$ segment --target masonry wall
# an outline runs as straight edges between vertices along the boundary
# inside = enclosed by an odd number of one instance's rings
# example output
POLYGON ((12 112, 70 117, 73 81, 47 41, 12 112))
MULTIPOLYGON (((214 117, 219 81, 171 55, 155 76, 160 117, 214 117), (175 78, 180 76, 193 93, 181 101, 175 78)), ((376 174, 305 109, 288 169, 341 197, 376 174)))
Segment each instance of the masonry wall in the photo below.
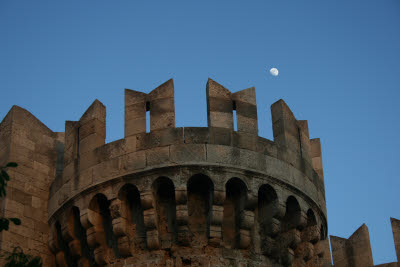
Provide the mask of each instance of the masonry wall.
MULTIPOLYGON (((307 120, 297 120, 285 101, 279 100, 271 106, 274 141, 258 136, 257 110, 255 88, 250 88, 234 93, 209 78, 206 86, 208 127, 175 127, 174 89, 172 79, 147 93, 125 89, 125 138, 106 144, 106 107, 96 99, 78 121, 66 121, 64 133, 54 133, 24 109, 14 106, 0 125, 0 164, 15 160, 20 165, 14 170, 10 170, 11 178, 6 199, 2 199, 0 213, 21 218, 23 226, 15 226, 0 235, 0 250, 9 251, 15 246, 21 246, 26 253, 43 256, 44 266, 287 266, 301 267, 331 266, 331 257, 329 245, 321 146, 320 139, 310 139, 307 120), (146 111, 150 111, 150 132, 146 132, 146 111), (233 110, 236 110, 237 132, 233 128, 233 110)), ((373 266, 368 230, 364 225, 349 238, 331 237, 333 262, 336 267, 358 267, 373 266)), ((393 218, 392 223, 397 248, 398 243, 399 222, 393 218)))
POLYGON ((326 212, 320 145, 319 140, 310 142, 307 121, 298 121, 285 103, 281 99, 270 108, 273 115, 274 142, 258 136, 257 112, 255 90, 251 88, 234 93, 209 78, 207 85, 207 112, 209 127, 175 127, 174 89, 172 79, 147 94, 125 89, 125 138, 105 145, 105 107, 96 99, 79 120, 66 122, 63 167, 62 175, 56 178, 50 188, 49 210, 50 236, 49 244, 59 266, 96 263, 102 265, 150 264, 156 266, 201 266, 205 265, 222 266, 232 265, 277 266, 289 265, 302 266, 320 266, 330 264, 329 245, 326 240, 327 236, 326 212), (233 131, 233 110, 236 110, 238 130, 233 131), (150 112, 150 132, 146 132, 146 111, 150 112), (264 212, 269 219, 259 216, 259 212, 264 212), (270 196, 275 200, 269 203, 270 196))
POLYGON ((21 226, 10 225, 9 231, 4 231, 0 233, 0 251, 3 253, 12 251, 14 247, 18 246, 22 248, 26 254, 41 256, 45 266, 51 266, 54 261, 48 247, 49 228, 48 223, 48 205, 49 187, 56 174, 56 150, 57 138, 62 139, 63 134, 54 133, 27 111, 17 106, 13 106, 0 125, 0 164, 4 165, 8 162, 17 162, 19 167, 8 170, 10 177, 6 191, 7 193, 6 198, 1 200, 2 210, 1 208, 2 216, 20 218, 22 222, 21 226))

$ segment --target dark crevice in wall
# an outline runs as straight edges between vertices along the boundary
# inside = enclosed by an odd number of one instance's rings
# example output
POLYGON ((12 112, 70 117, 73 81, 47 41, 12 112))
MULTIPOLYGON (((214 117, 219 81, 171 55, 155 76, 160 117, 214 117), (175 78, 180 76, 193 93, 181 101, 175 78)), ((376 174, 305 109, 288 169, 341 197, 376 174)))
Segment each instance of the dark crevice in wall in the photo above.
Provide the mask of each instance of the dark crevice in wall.
POLYGON ((98 266, 95 262, 94 257, 94 253, 93 249, 90 248, 87 242, 86 230, 82 227, 80 220, 80 212, 78 208, 73 206, 72 210, 73 214, 73 224, 74 234, 78 239, 80 243, 81 247, 81 252, 83 257, 88 259, 89 263, 89 266, 94 267, 98 266))
POLYGON ((194 176, 190 178, 187 184, 188 196, 188 225, 192 236, 197 236, 204 237, 205 241, 209 236, 210 231, 211 215, 213 199, 214 186, 210 178, 204 175, 200 174, 194 176))
POLYGON ((244 211, 245 204, 247 199, 247 188, 244 182, 238 178, 231 178, 226 184, 226 198, 224 204, 223 220, 222 224, 223 232, 223 237, 224 243, 232 248, 236 248, 239 246, 240 238, 240 230, 243 219, 244 211))
POLYGON ((64 258, 67 265, 73 267, 77 267, 77 261, 73 259, 69 249, 68 243, 64 241, 62 237, 62 233, 61 226, 59 222, 56 222, 55 226, 56 228, 57 235, 57 239, 59 247, 64 254, 64 258))

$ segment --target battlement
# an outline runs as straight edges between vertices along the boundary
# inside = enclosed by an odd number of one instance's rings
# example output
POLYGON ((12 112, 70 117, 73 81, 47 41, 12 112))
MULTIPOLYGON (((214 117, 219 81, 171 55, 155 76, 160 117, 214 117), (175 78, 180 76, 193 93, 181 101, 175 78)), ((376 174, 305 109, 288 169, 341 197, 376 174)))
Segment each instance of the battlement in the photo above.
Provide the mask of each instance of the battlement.
MULTIPOLYGON (((74 259, 82 264, 108 264, 135 259, 143 264, 150 254, 164 264, 168 252, 178 245, 189 255, 205 248, 217 255, 225 251, 221 265, 226 265, 232 259, 243 264, 250 261, 262 265, 267 263, 272 265, 319 266, 330 261, 329 245, 327 241, 327 220, 320 139, 309 139, 307 121, 297 120, 284 101, 280 100, 271 105, 274 141, 258 136, 258 121, 255 88, 250 88, 234 93, 209 78, 206 86, 208 127, 175 127, 174 85, 171 79, 147 94, 129 89, 125 89, 125 138, 106 144, 106 107, 96 99, 78 121, 66 121, 64 133, 54 133, 47 129, 47 140, 52 145, 47 159, 49 183, 45 189, 47 211, 40 219, 47 218, 50 226, 46 231, 50 248, 60 266, 71 264, 74 259), (146 112, 150 113, 150 131, 146 132, 146 112), (238 129, 234 131, 234 110, 238 129)), ((33 131, 39 121, 24 109, 24 132, 33 131)), ((8 115, 0 125, 0 129, 17 122, 8 115)), ((12 139, 19 133, 1 129, 0 134, 12 139)), ((185 256, 176 252, 173 264, 183 264, 185 256)), ((9 152, 16 148, 4 139, 9 152)), ((214 264, 222 258, 217 256, 207 263, 214 264)), ((21 158, 15 158, 22 165, 30 165, 21 158)), ((32 148, 39 147, 36 139, 31 141, 32 148)), ((48 253, 44 247, 40 253, 48 253)))
POLYGON ((352 266, 357 267, 370 267, 374 266, 378 267, 397 267, 398 265, 400 253, 400 220, 395 219, 391 217, 391 222, 393 233, 393 235, 397 257, 397 262, 389 263, 378 265, 373 265, 373 259, 370 241, 368 227, 364 224, 360 227, 348 238, 343 238, 335 236, 330 236, 331 245, 333 262, 334 266, 343 267, 348 267, 352 266))
MULTIPOLYGON (((105 145, 106 128, 105 123, 105 107, 96 99, 78 121, 66 121, 65 133, 63 176, 57 178, 51 188, 51 197, 78 172, 85 177, 84 181, 75 181, 73 192, 93 177, 87 177, 86 173, 93 168, 94 173, 98 167, 103 168, 97 164, 110 165, 108 169, 113 173, 112 167, 127 171, 148 169, 160 164, 166 165, 187 164, 227 164, 231 166, 247 168, 257 171, 265 171, 270 163, 265 161, 265 157, 275 162, 273 158, 281 160, 303 173, 306 178, 293 180, 292 184, 300 186, 305 183, 317 204, 324 198, 324 189, 321 150, 319 139, 309 139, 308 126, 307 121, 298 121, 283 100, 279 100, 271 106, 274 142, 258 136, 257 111, 255 89, 251 88, 234 93, 209 78, 207 85, 207 107, 208 127, 193 127, 175 128, 174 86, 171 79, 147 94, 127 89, 125 91, 125 138, 105 145), (118 161, 117 157, 124 155, 135 158, 135 164, 126 164, 125 160, 118 161), (150 132, 146 133, 146 111, 150 111, 150 132), (236 110, 237 132, 233 128, 233 110, 236 110)), ((120 175, 124 173, 114 171, 114 175, 120 175)), ((111 177, 107 172, 103 176, 111 177)), ((63 195, 71 196, 69 192, 63 195)), ((287 179, 293 175, 286 175, 287 179)), ((52 214, 53 208, 48 210, 52 214)))

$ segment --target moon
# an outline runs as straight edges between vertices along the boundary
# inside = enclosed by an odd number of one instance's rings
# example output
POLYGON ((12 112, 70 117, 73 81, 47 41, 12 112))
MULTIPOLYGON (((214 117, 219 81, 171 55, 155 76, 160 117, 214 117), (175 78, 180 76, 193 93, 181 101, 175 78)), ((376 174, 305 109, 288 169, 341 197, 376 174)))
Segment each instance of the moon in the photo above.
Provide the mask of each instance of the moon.
POLYGON ((273 76, 278 76, 279 72, 277 68, 271 68, 270 70, 270 74, 273 76))

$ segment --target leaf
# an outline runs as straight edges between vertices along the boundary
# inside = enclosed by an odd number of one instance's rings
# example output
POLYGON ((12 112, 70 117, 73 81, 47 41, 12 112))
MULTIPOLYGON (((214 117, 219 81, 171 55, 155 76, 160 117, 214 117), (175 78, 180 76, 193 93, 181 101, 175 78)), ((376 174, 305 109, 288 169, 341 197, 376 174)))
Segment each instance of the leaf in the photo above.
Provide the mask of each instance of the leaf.
POLYGON ((6 171, 2 170, 1 173, 1 174, 6 181, 9 181, 9 176, 6 171))
POLYGON ((9 229, 9 223, 8 219, 4 218, 0 218, 0 232, 4 230, 8 231, 7 230, 9 229))
POLYGON ((17 167, 18 165, 18 164, 14 162, 10 162, 5 166, 8 167, 17 167))
POLYGON ((18 218, 9 218, 10 222, 11 221, 16 225, 21 225, 21 220, 18 218))

